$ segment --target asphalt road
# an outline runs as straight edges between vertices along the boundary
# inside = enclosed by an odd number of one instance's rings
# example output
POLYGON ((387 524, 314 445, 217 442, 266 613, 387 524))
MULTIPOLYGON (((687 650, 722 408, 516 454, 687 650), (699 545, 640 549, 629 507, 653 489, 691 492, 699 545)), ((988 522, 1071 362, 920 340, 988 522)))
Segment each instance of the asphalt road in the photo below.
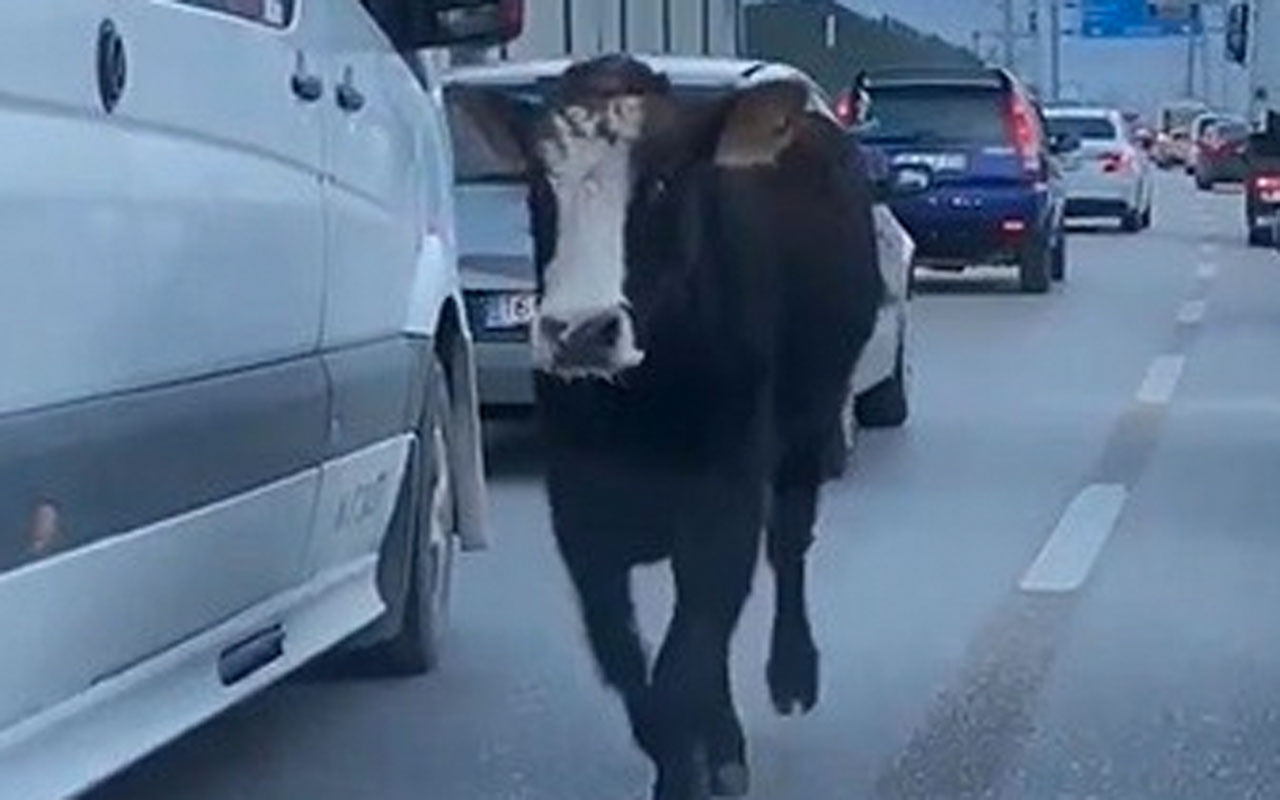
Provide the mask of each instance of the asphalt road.
MULTIPOLYGON (((914 416, 905 431, 863 434, 852 475, 826 493, 810 593, 824 667, 822 706, 807 718, 778 720, 770 710, 763 678, 770 588, 763 573, 735 643, 736 688, 751 740, 756 799, 787 800, 838 798, 1280 798, 1280 359, 1280 255, 1244 247, 1240 195, 1194 193, 1183 176, 1165 175, 1161 179, 1155 229, 1136 236, 1103 229, 1071 236, 1069 281, 1048 297, 1021 297, 1000 272, 926 280, 914 311, 914 416)), ((272 690, 152 757, 93 794, 93 800, 244 799, 637 800, 647 796, 648 766, 630 745, 621 712, 593 675, 565 577, 552 549, 534 438, 518 425, 491 430, 492 500, 497 549, 462 562, 450 657, 437 675, 401 682, 302 677, 272 690)), ((655 569, 637 576, 645 627, 655 639, 668 605, 665 575, 655 569)))

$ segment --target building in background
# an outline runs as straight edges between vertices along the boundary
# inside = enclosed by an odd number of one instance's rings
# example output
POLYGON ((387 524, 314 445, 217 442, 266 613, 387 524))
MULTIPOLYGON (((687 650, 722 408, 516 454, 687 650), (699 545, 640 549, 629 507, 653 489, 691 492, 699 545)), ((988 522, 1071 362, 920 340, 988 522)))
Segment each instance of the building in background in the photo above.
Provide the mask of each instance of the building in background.
POLYGON ((659 53, 732 56, 738 54, 741 35, 739 16, 744 0, 528 0, 526 33, 499 53, 497 57, 514 60, 571 55, 579 57, 611 52, 659 53))

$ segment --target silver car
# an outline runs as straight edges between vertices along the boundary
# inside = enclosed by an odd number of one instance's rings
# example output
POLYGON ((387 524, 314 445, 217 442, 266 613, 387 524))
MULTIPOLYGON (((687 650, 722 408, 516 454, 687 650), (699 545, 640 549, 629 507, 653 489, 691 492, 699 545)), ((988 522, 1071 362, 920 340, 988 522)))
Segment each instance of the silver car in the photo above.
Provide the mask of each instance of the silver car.
MULTIPOLYGON (((453 93, 449 104, 457 167, 456 201, 462 276, 470 323, 476 340, 481 402, 489 413, 530 410, 534 400, 528 326, 535 312, 535 269, 527 217, 523 159, 514 146, 493 132, 502 128, 485 119, 486 109, 466 105, 463 93, 453 93)), ((851 436, 852 427, 897 427, 908 418, 907 373, 908 285, 914 243, 886 207, 877 206, 876 215, 882 269, 889 292, 876 327, 853 376, 846 430, 851 436)), ((667 75, 677 90, 712 92, 781 78, 801 82, 810 88, 813 107, 836 119, 827 94, 806 74, 786 65, 746 60, 678 57, 652 57, 644 59, 656 70, 667 75)), ((528 97, 535 105, 541 101, 540 85, 563 72, 572 62, 562 59, 466 67, 455 70, 447 80, 451 86, 485 86, 528 97)))

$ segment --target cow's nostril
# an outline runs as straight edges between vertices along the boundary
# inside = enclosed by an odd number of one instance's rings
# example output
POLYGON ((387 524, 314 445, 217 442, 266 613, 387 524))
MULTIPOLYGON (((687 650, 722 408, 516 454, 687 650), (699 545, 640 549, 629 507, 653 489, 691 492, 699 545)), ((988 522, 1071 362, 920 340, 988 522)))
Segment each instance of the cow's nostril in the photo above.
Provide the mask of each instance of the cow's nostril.
POLYGON ((569 327, 569 324, 559 319, 552 317, 544 317, 539 320, 540 333, 545 340, 552 343, 559 343, 569 327))
POLYGON ((567 348, 582 353, 594 353, 601 354, 611 352, 617 345, 622 333, 622 318, 619 312, 610 312, 589 319, 581 323, 570 332, 566 342, 567 348))

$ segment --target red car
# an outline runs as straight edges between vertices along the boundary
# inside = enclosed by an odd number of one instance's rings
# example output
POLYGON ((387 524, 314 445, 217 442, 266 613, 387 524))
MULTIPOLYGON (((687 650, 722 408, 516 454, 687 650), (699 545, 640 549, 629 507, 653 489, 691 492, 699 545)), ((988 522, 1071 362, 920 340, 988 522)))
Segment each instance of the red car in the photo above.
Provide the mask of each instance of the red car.
POLYGON ((1223 119, 1207 126, 1196 146, 1194 172, 1197 188, 1207 191, 1212 189, 1219 182, 1241 183, 1246 179, 1249 171, 1247 159, 1249 128, 1242 119, 1223 119))

